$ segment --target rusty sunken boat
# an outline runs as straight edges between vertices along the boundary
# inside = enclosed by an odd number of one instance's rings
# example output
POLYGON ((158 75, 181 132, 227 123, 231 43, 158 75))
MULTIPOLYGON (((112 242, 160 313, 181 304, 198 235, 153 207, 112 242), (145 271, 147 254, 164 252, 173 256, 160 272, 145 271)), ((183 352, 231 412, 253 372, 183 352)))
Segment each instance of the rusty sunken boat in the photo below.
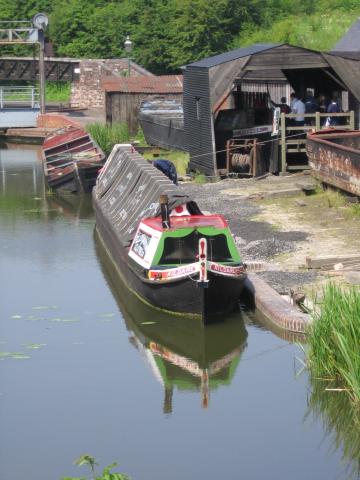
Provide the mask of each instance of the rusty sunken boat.
POLYGON ((322 181, 354 195, 360 196, 360 131, 353 131, 337 129, 331 129, 308 134, 306 148, 310 166, 311 166, 315 175, 322 181))
POLYGON ((49 187, 55 189, 60 189, 76 193, 83 193, 90 192, 95 184, 100 169, 102 168, 105 156, 101 149, 88 132, 79 127, 70 125, 61 129, 46 137, 42 147, 44 159, 45 174, 49 187))

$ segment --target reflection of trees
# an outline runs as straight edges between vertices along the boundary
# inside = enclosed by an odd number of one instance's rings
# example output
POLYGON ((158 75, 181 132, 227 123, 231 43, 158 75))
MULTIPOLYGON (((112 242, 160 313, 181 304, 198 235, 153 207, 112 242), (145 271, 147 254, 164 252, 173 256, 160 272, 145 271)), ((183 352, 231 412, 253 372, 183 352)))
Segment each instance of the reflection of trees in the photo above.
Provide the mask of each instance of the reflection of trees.
POLYGON ((351 401, 349 395, 345 392, 326 391, 325 388, 331 385, 320 380, 310 379, 312 391, 309 401, 309 408, 306 417, 311 415, 322 420, 324 424, 326 435, 334 438, 333 445, 335 450, 341 448, 343 451, 342 459, 346 467, 348 478, 360 478, 360 409, 359 405, 354 405, 351 401))

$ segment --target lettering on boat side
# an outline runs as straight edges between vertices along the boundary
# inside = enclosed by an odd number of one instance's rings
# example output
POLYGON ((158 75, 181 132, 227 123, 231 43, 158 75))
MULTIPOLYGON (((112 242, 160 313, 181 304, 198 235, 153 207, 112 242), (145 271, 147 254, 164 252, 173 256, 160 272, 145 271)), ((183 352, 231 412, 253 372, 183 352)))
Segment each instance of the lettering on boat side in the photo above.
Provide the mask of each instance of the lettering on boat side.
MULTIPOLYGON (((188 276, 201 271, 201 266, 200 262, 196 262, 182 267, 178 267, 169 269, 159 270, 149 270, 148 275, 149 279, 158 281, 165 280, 173 278, 179 278, 188 276)), ((207 262, 207 269, 216 273, 222 275, 237 277, 243 275, 246 269, 242 266, 233 267, 220 264, 213 262, 207 262)))
POLYGON ((165 280, 171 278, 178 278, 190 275, 199 271, 199 264, 197 263, 186 265, 187 266, 163 270, 149 270, 148 275, 149 279, 156 280, 165 280))
POLYGON ((244 267, 240 266, 236 267, 228 266, 220 264, 213 262, 208 262, 208 269, 219 274, 234 276, 238 276, 242 275, 245 271, 244 267))

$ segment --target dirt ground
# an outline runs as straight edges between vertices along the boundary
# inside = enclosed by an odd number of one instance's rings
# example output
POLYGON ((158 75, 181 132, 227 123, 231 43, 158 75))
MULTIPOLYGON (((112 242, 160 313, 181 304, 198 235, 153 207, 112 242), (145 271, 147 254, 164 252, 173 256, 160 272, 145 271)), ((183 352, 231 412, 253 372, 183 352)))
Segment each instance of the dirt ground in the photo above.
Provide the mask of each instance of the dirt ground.
POLYGON ((323 190, 310 175, 296 174, 288 176, 269 176, 261 180, 249 179, 228 179, 217 182, 200 185, 193 183, 187 183, 183 185, 187 193, 195 200, 204 211, 222 213, 227 219, 239 249, 244 259, 251 266, 255 261, 258 266, 264 265, 265 271, 258 273, 280 293, 287 294, 291 288, 314 292, 319 289, 323 281, 330 277, 343 281, 348 281, 350 277, 352 283, 360 282, 360 272, 351 275, 347 272, 333 272, 329 273, 306 269, 306 256, 360 254, 360 217, 356 206, 347 202, 339 193, 323 190), (301 188, 312 185, 317 189, 310 195, 306 195, 301 188))

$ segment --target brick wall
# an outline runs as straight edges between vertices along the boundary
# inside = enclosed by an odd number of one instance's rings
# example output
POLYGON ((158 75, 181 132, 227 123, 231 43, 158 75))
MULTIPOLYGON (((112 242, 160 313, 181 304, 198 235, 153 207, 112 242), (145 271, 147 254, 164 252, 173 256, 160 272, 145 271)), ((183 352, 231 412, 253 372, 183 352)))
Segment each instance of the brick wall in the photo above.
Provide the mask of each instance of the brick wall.
MULTIPOLYGON (((105 107, 105 93, 102 87, 102 82, 105 76, 116 76, 127 75, 128 69, 128 59, 100 59, 98 60, 80 60, 80 67, 79 81, 72 84, 70 104, 72 105, 86 108, 91 107, 105 107)), ((133 62, 131 62, 131 76, 148 75, 153 75, 133 62)))

